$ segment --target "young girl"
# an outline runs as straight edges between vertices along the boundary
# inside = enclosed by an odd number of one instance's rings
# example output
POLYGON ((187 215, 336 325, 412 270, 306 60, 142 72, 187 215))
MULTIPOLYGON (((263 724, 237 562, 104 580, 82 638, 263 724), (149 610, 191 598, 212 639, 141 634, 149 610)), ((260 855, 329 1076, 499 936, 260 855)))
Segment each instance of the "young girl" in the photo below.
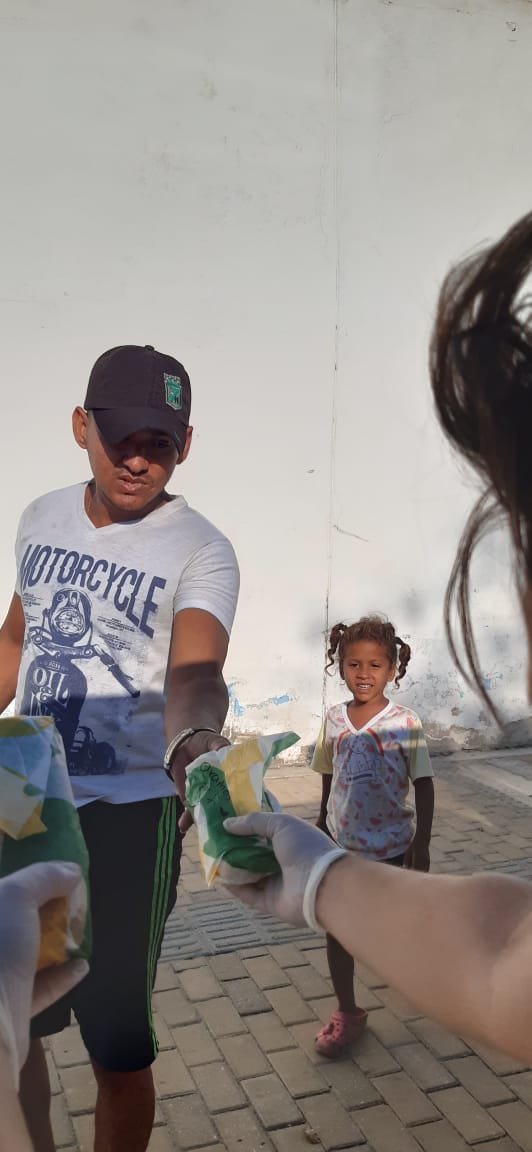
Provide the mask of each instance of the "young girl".
MULTIPOLYGON (((341 847, 375 860, 420 871, 430 870, 429 846, 434 804, 433 774, 421 722, 411 710, 389 701, 383 692, 393 679, 398 687, 411 657, 411 648, 396 635, 393 625, 377 616, 367 616, 350 626, 339 622, 330 633, 327 669, 337 656, 339 672, 353 698, 329 709, 317 741, 311 767, 322 775, 322 800, 317 826, 328 832, 341 847), (413 833, 413 812, 406 802, 410 780, 415 787, 416 829, 413 833)), ((331 977, 338 1004, 329 1021, 316 1035, 315 1045, 318 1052, 331 1058, 341 1056, 366 1025, 367 1013, 354 1003, 354 959, 333 936, 327 935, 327 953, 331 977)))

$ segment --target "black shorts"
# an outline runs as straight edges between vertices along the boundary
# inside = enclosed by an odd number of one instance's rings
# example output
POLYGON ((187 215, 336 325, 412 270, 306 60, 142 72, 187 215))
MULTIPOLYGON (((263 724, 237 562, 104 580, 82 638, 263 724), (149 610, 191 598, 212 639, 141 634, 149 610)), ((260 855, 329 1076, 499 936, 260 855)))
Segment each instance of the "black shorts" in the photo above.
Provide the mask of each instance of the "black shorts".
POLYGON ((157 1042, 153 1026, 151 999, 166 919, 175 904, 181 852, 181 837, 177 824, 182 808, 180 800, 176 796, 120 805, 98 801, 80 807, 79 815, 89 854, 93 944, 89 974, 73 991, 33 1019, 31 1033, 35 1038, 57 1033, 70 1024, 72 1010, 78 1021, 83 1041, 91 1058, 104 1068, 114 1071, 134 1071, 150 1066, 157 1054, 157 1042))

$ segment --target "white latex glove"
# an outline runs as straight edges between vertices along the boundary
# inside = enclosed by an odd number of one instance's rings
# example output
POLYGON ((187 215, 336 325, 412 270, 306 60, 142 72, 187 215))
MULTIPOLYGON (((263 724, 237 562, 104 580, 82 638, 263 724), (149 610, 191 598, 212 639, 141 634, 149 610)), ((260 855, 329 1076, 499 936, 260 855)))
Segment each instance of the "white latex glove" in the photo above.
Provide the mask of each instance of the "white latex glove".
POLYGON ((253 884, 227 887, 244 902, 260 912, 264 912, 297 926, 307 924, 316 931, 323 931, 315 917, 315 904, 318 887, 330 864, 346 854, 329 837, 314 826, 309 825, 299 818, 279 813, 256 812, 240 817, 229 817, 223 823, 228 832, 238 835, 256 835, 270 840, 276 857, 281 867, 281 875, 264 878, 253 884))
POLYGON ((26 1059, 29 1047, 29 1026, 31 1017, 49 1006, 76 985, 89 972, 86 960, 74 960, 36 972, 40 943, 39 909, 51 899, 68 895, 80 881, 81 871, 77 865, 63 862, 47 862, 32 865, 0 880, 0 1041, 4 1046, 10 1059, 15 1086, 18 1086, 19 1072, 26 1059))

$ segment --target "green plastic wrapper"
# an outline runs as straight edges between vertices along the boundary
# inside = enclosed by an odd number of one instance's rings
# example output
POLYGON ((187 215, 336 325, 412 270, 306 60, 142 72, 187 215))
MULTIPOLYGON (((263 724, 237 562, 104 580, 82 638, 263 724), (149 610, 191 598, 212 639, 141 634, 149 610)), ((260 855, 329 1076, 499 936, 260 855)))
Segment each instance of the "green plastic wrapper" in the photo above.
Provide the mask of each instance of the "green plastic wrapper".
POLYGON ((211 886, 216 878, 230 884, 246 884, 279 872, 279 867, 271 846, 264 840, 255 836, 236 836, 226 831, 223 825, 225 818, 260 810, 271 811, 277 806, 272 796, 264 787, 264 775, 275 756, 296 743, 300 739, 293 731, 258 737, 202 755, 187 766, 186 802, 197 828, 200 859, 207 885, 211 886))
POLYGON ((47 903, 41 911, 41 937, 38 969, 74 958, 88 958, 91 944, 88 905, 88 855, 72 793, 62 740, 51 717, 16 716, 0 718, 0 878, 32 864, 45 861, 63 861, 77 863, 81 867, 83 878, 68 898, 62 897, 47 903))

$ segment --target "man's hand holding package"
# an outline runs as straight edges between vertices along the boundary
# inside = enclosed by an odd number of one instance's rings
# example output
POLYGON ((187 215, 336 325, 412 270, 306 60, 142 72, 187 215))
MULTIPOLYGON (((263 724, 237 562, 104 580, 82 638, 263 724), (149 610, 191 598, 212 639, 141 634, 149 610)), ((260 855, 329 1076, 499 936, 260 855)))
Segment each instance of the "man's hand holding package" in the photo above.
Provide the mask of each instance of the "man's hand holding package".
POLYGON ((277 872, 279 867, 272 849, 263 838, 253 835, 245 837, 233 836, 223 824, 226 817, 243 815, 250 812, 271 811, 277 803, 264 786, 264 775, 277 755, 298 741, 299 737, 293 731, 254 737, 235 745, 226 746, 200 754, 187 768, 186 801, 188 810, 192 812, 197 829, 199 855, 206 881, 209 886, 218 878, 226 884, 246 884, 277 872))
MULTIPOLYGON (((171 769, 171 774, 176 786, 176 790, 181 800, 185 804, 186 766, 202 754, 214 751, 229 745, 230 741, 221 735, 204 731, 197 733, 189 739, 183 747, 178 750, 172 760, 171 769)), ((179 820, 180 833, 184 836, 193 824, 193 817, 186 807, 179 820)))

